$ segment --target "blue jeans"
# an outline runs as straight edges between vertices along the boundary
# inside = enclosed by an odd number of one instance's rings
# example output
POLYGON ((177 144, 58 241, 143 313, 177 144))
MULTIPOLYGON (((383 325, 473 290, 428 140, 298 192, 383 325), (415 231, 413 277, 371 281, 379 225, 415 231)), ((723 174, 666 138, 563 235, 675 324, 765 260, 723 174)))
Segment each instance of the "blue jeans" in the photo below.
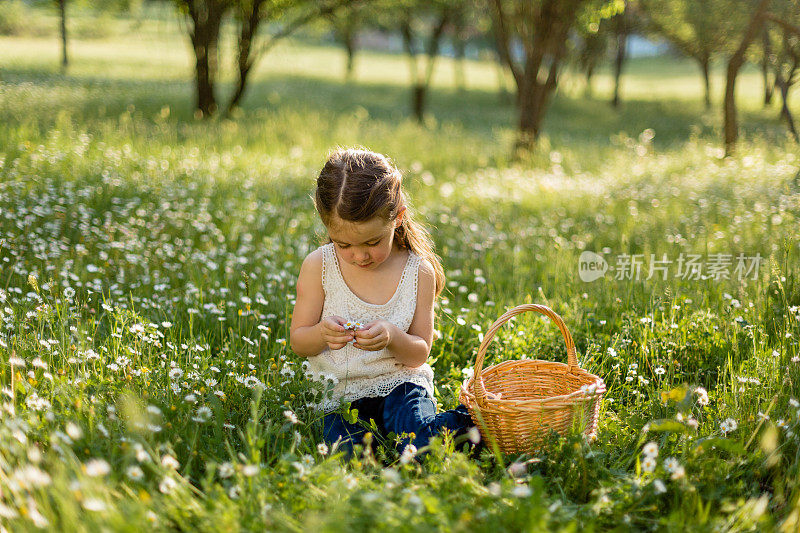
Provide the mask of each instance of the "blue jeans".
MULTIPOLYGON (((361 425, 361 420, 368 423, 370 419, 374 420, 382 436, 386 436, 392 432, 399 436, 404 433, 415 433, 413 441, 408 437, 403 438, 397 448, 401 453, 411 441, 418 449, 426 446, 432 437, 441 433, 444 428, 449 429, 455 437, 464 434, 473 424, 465 405, 460 405, 455 409, 436 414, 436 405, 424 387, 409 381, 397 386, 385 397, 362 398, 351 402, 351 409, 357 409, 359 420, 354 424, 347 421, 337 412, 326 414, 323 420, 323 438, 328 444, 332 444, 339 438, 343 439, 338 449, 344 449, 348 457, 352 454, 352 445, 361 443, 363 436, 368 430, 361 425)), ((372 444, 373 451, 377 444, 374 438, 372 444)))

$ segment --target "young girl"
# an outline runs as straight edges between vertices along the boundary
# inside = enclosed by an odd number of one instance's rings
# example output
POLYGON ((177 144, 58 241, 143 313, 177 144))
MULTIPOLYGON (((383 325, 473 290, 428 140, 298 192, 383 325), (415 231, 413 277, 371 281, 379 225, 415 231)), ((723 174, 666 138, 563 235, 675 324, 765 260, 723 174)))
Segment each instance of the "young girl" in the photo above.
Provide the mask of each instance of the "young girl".
MULTIPOLYGON (((446 427, 457 434, 464 434, 472 423, 465 405, 437 414, 433 391, 433 370, 426 362, 431 349, 434 325, 434 301, 444 286, 444 273, 427 231, 411 219, 401 187, 401 174, 383 155, 363 150, 338 150, 329 157, 318 177, 315 198, 316 207, 331 241, 309 254, 302 264, 297 284, 297 296, 290 328, 290 343, 295 353, 308 358, 310 373, 334 378, 333 398, 323 401, 323 434, 326 442, 333 443, 341 438, 348 456, 367 430, 359 425, 350 423, 335 411, 342 401, 350 402, 362 421, 373 419, 382 434, 413 434, 412 451, 428 444, 429 439, 446 427)), ((400 450, 404 452, 411 438, 407 437, 400 442, 400 450)))

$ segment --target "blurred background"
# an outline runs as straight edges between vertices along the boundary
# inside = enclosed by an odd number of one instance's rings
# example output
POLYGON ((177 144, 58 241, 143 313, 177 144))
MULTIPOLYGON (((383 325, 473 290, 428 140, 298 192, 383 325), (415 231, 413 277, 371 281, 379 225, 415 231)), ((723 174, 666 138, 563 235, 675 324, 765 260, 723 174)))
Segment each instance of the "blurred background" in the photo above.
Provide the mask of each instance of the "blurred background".
MULTIPOLYGON (((624 130, 631 136, 650 127, 643 115, 657 114, 661 141, 679 141, 693 134, 716 135, 727 154, 732 152, 741 128, 763 135, 799 139, 793 113, 800 58, 800 8, 797 1, 651 0, 572 0, 561 2, 518 2, 503 0, 370 1, 208 0, 2 0, 0 6, 0 69, 5 77, 58 72, 88 83, 115 80, 159 80, 149 93, 122 97, 114 88, 100 107, 104 113, 142 98, 168 106, 174 112, 196 117, 236 117, 242 110, 278 109, 282 98, 336 113, 347 110, 400 121, 406 118, 434 127, 441 121, 457 123, 474 132, 497 134, 513 149, 530 149, 545 135, 545 144, 562 135, 585 137, 590 144, 624 130)), ((478 150, 483 164, 506 158, 508 150, 478 150)))

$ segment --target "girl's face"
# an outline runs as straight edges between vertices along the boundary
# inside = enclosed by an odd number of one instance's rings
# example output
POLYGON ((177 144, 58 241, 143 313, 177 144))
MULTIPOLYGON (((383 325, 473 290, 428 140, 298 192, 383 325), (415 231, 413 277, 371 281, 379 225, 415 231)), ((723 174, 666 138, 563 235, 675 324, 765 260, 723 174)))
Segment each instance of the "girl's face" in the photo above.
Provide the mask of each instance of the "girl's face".
POLYGON ((373 270, 379 267, 391 254, 393 247, 394 231, 402 221, 402 211, 394 221, 387 222, 378 216, 364 222, 346 222, 335 216, 327 228, 329 236, 334 243, 340 258, 362 270, 373 270))

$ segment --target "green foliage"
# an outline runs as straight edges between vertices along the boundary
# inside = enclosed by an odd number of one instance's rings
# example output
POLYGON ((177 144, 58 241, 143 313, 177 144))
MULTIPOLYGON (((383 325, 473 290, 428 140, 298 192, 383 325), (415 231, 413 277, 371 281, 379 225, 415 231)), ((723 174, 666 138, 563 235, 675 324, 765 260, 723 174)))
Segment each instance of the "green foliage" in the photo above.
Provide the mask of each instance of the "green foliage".
POLYGON ((25 4, 20 0, 9 0, 0 4, 0 35, 16 35, 22 32, 25 27, 25 4))

